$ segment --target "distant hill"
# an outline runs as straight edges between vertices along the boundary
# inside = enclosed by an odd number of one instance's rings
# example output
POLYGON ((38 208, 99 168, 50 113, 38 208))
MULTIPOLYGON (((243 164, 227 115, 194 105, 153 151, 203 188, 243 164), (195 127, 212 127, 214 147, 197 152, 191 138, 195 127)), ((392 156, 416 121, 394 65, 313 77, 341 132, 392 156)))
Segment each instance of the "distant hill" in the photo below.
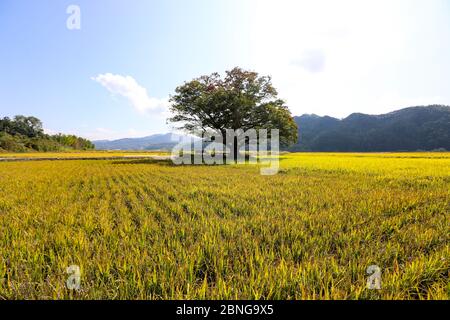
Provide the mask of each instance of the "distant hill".
POLYGON ((93 143, 98 150, 168 150, 177 144, 179 140, 182 136, 175 134, 168 133, 166 134, 156 134, 145 137, 139 138, 127 138, 116 140, 103 140, 93 141, 93 143))
POLYGON ((342 120, 326 116, 322 117, 315 115, 303 115, 299 117, 294 117, 299 129, 299 142, 288 149, 292 151, 304 151, 345 152, 356 151, 364 152, 373 151, 411 151, 445 149, 450 151, 450 106, 433 105, 428 107, 421 106, 407 108, 381 115, 370 115, 359 113, 354 113, 342 120))
MULTIPOLYGON (((411 151, 445 149, 450 151, 450 106, 433 105, 407 108, 381 115, 370 115, 359 113, 354 113, 343 119, 339 119, 327 116, 322 117, 315 115, 305 115, 294 117, 299 129, 299 142, 287 150, 292 151, 356 152, 385 151, 411 151)), ((110 141, 106 140, 93 141, 97 150, 170 150, 180 140, 181 135, 168 133, 166 134, 156 134, 141 138, 128 138, 110 141)))

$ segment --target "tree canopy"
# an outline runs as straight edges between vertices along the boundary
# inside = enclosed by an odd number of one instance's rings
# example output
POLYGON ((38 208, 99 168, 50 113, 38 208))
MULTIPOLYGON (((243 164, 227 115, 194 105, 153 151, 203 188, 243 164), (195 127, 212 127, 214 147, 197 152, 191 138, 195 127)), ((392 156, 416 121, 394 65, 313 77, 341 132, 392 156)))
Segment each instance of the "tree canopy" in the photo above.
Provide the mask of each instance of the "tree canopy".
POLYGON ((236 130, 241 129, 245 131, 249 129, 279 129, 280 145, 287 146, 297 142, 297 126, 285 102, 277 97, 278 93, 272 84, 270 76, 259 76, 257 72, 247 71, 237 67, 225 73, 223 78, 217 73, 202 76, 185 83, 175 89, 175 94, 170 98, 171 104, 170 110, 173 116, 167 121, 180 124, 179 128, 194 134, 199 135, 210 130, 220 132, 225 138, 225 129, 231 129, 236 130))
POLYGON ((0 131, 6 132, 13 135, 19 134, 25 136, 30 137, 38 137, 43 135, 43 129, 42 122, 38 118, 34 117, 27 117, 22 115, 18 115, 12 120, 7 117, 0 119, 0 131))

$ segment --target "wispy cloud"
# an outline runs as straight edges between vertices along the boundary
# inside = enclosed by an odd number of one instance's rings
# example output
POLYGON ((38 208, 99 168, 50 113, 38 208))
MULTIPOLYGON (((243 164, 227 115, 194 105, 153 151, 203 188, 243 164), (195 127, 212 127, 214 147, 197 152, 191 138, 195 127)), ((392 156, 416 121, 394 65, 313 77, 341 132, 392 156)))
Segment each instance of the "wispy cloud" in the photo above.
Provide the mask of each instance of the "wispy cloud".
POLYGON ((167 108, 169 104, 168 98, 162 99, 151 97, 148 94, 147 90, 139 84, 133 77, 129 76, 116 75, 111 73, 104 73, 91 78, 93 80, 99 83, 114 95, 118 95, 126 98, 135 109, 140 113, 157 112, 164 112, 167 108))

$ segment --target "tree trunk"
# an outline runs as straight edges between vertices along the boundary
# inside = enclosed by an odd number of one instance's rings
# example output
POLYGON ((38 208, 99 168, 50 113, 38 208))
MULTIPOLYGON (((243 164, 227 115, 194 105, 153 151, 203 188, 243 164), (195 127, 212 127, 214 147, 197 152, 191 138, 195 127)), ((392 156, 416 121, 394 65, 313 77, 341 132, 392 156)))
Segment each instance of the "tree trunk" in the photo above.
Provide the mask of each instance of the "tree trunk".
POLYGON ((237 163, 238 157, 239 148, 238 143, 238 139, 235 135, 234 139, 233 152, 233 157, 234 163, 237 163))
POLYGON ((228 144, 226 137, 226 131, 224 130, 220 130, 222 137, 222 143, 224 147, 222 156, 223 158, 223 164, 227 164, 227 157, 226 159, 227 151, 227 142, 228 144))

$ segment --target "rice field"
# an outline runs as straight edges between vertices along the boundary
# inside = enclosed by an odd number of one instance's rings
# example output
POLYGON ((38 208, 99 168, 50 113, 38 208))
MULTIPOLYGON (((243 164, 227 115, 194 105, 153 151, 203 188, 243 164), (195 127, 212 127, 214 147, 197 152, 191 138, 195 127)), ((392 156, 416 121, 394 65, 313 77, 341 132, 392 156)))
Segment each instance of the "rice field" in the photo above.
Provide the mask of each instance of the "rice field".
POLYGON ((450 299, 450 293, 450 153, 415 153, 357 154, 300 153, 282 155, 279 175, 262 176, 257 165, 177 166, 170 162, 149 159, 44 161, 0 163, 0 299, 450 299), (377 265, 381 271, 381 289, 368 289, 367 267, 377 265), (73 265, 80 266, 80 290, 69 290, 67 268, 73 265))
POLYGON ((81 158, 93 158, 116 157, 146 156, 165 154, 169 153, 162 151, 101 151, 68 151, 66 152, 30 152, 18 153, 0 152, 0 159, 21 158, 52 158, 50 159, 59 158, 68 158, 72 159, 81 158))

